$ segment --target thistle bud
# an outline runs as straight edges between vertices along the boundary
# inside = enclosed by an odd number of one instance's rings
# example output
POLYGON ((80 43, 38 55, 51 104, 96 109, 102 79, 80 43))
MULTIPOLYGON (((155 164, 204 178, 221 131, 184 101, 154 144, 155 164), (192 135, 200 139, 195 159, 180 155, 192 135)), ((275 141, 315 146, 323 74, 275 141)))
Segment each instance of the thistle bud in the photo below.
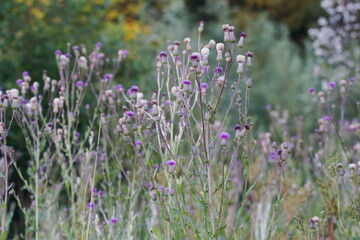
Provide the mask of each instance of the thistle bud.
POLYGON ((191 52, 192 49, 191 44, 191 39, 188 37, 184 39, 184 43, 186 44, 186 50, 187 52, 191 52))
POLYGON ((238 44, 237 43, 238 48, 242 48, 244 44, 245 40, 247 34, 244 32, 243 31, 240 35, 240 38, 238 44))
POLYGON ((169 173, 173 173, 175 171, 176 167, 176 161, 174 160, 170 160, 166 162, 167 168, 168 166, 168 171, 169 173))

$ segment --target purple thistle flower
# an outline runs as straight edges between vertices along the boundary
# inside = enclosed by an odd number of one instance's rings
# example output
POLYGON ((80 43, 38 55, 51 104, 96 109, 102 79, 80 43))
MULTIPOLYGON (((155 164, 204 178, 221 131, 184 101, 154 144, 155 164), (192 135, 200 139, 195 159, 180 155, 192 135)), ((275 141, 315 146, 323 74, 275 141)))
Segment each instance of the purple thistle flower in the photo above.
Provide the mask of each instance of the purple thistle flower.
POLYGON ((240 33, 240 37, 242 37, 246 38, 247 34, 248 33, 242 32, 240 33))
POLYGON ((100 196, 102 196, 106 193, 104 191, 100 190, 99 189, 98 194, 100 196))
POLYGON ((116 88, 117 88, 118 91, 123 91, 124 89, 122 84, 118 84, 116 88))
POLYGON ((76 46, 74 46, 71 48, 75 51, 79 49, 79 47, 75 45, 76 46))
POLYGON ((329 87, 333 88, 336 87, 336 83, 334 82, 330 82, 329 85, 329 87))
POLYGON ((190 85, 191 83, 191 81, 189 80, 185 80, 181 83, 185 85, 190 85))
POLYGON ((133 86, 129 89, 130 93, 137 93, 139 90, 140 89, 136 86, 133 86))
POLYGON ((356 79, 354 77, 350 77, 348 80, 350 84, 351 82, 351 84, 355 82, 356 79))
POLYGON ((17 81, 16 79, 16 84, 19 85, 20 85, 24 82, 23 81, 22 79, 18 79, 17 81))
POLYGON ((53 53, 57 56, 63 55, 61 54, 63 53, 59 50, 57 50, 53 53))
POLYGON ((157 163, 156 165, 155 163, 152 168, 154 169, 152 170, 156 170, 158 167, 157 163))
POLYGON ((221 132, 219 136, 222 140, 223 139, 228 140, 230 136, 230 134, 226 132, 221 132))
POLYGON ((202 89, 207 89, 208 87, 207 83, 201 83, 200 86, 202 89))
POLYGON ((96 193, 97 191, 97 189, 95 188, 93 188, 89 191, 94 192, 96 193))
POLYGON ((248 130, 252 127, 248 124, 245 124, 244 127, 247 131, 248 130))
POLYGON ((130 117, 135 115, 135 113, 131 111, 127 111, 126 114, 126 115, 130 117))
POLYGON ((84 87, 84 85, 83 81, 77 81, 76 83, 76 87, 80 88, 84 87))
POLYGON ((101 42, 97 42, 99 43, 96 43, 96 47, 101 48, 102 48, 103 44, 101 42))
POLYGON ((312 87, 308 89, 308 93, 311 94, 313 94, 315 91, 316 90, 312 87))
POLYGON ((139 146, 142 146, 142 142, 138 140, 134 142, 136 143, 135 144, 139 146))
POLYGON ((129 52, 130 51, 126 50, 121 49, 120 51, 119 49, 119 53, 124 56, 128 56, 129 52))
POLYGON ((90 208, 90 209, 95 207, 95 204, 91 202, 87 204, 87 207, 90 208))
POLYGON ((278 156, 276 152, 270 152, 269 157, 270 160, 274 161, 278 159, 278 156))
POLYGON ((106 73, 108 74, 104 74, 104 79, 110 80, 112 78, 112 74, 106 73))
POLYGON ((163 51, 159 53, 159 57, 162 58, 167 58, 168 55, 167 54, 165 51, 163 51))
POLYGON ((176 165, 176 161, 174 160, 170 160, 166 162, 166 165, 169 166, 175 166, 176 165))
POLYGON ((110 222, 115 224, 119 221, 118 220, 117 218, 113 218, 109 221, 112 221, 110 222))
POLYGON ((25 70, 22 74, 23 77, 28 76, 29 76, 29 73, 26 71, 25 70))
POLYGON ((329 116, 325 116, 322 118, 326 121, 331 121, 331 117, 329 116))
POLYGON ((246 53, 247 57, 253 57, 253 53, 249 51, 248 53, 247 51, 247 55, 246 53))
POLYGON ((65 56, 70 59, 71 58, 71 54, 70 53, 66 53, 65 56))
POLYGON ((192 53, 190 56, 190 60, 193 61, 199 62, 200 61, 200 57, 199 53, 192 53))
POLYGON ((215 67, 213 71, 215 74, 221 74, 223 72, 223 68, 221 67, 215 67))

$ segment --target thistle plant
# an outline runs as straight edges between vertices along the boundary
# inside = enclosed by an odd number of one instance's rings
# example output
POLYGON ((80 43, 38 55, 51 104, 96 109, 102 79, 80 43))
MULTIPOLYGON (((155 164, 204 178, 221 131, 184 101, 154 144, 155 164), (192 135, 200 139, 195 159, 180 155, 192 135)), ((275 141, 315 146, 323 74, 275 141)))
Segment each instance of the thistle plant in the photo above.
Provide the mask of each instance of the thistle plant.
MULTIPOLYGON (((42 81, 33 81, 29 73, 25 71, 17 82, 18 87, 1 94, 2 146, 6 153, 6 133, 14 119, 21 129, 30 158, 26 176, 22 173, 16 157, 5 155, 6 164, 4 205, 8 202, 8 172, 11 163, 23 181, 23 188, 31 194, 31 206, 26 206, 16 192, 12 193, 25 217, 25 230, 23 234, 24 239, 94 239, 98 238, 119 239, 211 239, 221 237, 236 239, 243 233, 243 224, 249 220, 245 204, 254 186, 249 185, 249 159, 256 145, 251 133, 254 125, 249 114, 250 96, 254 81, 249 77, 252 64, 253 53, 244 51, 246 34, 242 32, 237 40, 235 36, 235 28, 227 24, 222 25, 224 36, 223 42, 210 41, 205 44, 201 38, 205 24, 201 22, 198 28, 198 39, 195 47, 189 36, 182 41, 169 42, 166 51, 160 52, 155 61, 156 77, 153 84, 143 91, 133 84, 127 89, 120 84, 116 84, 116 77, 121 64, 128 54, 127 50, 119 50, 117 56, 107 57, 102 51, 103 45, 99 42, 90 53, 85 46, 72 46, 68 44, 65 53, 54 51, 58 69, 58 76, 44 71, 42 81), (6 111, 12 115, 9 125, 4 126, 6 111), (228 124, 230 116, 237 118, 235 127, 228 124)), ((2 236, 6 236, 6 215, 2 215, 2 236)))

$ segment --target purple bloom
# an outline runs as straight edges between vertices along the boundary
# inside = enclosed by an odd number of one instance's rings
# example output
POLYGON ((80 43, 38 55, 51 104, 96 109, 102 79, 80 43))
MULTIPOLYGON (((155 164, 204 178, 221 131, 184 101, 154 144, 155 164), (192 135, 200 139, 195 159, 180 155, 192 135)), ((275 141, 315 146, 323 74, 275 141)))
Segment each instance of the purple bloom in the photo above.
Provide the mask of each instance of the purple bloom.
POLYGON ((221 67, 215 67, 213 71, 215 74, 221 74, 223 72, 223 68, 221 67))
POLYGON ((166 52, 162 51, 161 53, 160 51, 159 57, 162 58, 167 58, 167 56, 168 56, 166 52))
POLYGON ((192 53, 190 56, 190 60, 193 61, 199 62, 200 61, 200 57, 199 53, 192 53))
POLYGON ((269 157, 269 159, 273 161, 278 159, 278 157, 277 153, 273 152, 270 152, 269 157))
POLYGON ((79 49, 79 47, 75 45, 76 46, 74 46, 71 48, 75 51, 79 49))
POLYGON ((189 80, 184 80, 182 83, 185 85, 190 85, 191 83, 191 81, 189 80))
POLYGON ((247 131, 248 130, 252 127, 248 124, 245 124, 244 127, 247 131))
POLYGON ((175 166, 176 165, 176 161, 174 160, 170 160, 166 162, 166 165, 169 166, 175 166))
POLYGON ((353 77, 351 77, 348 79, 349 83, 354 83, 356 79, 353 77))
POLYGON ((65 55, 67 58, 71 58, 71 54, 70 53, 66 53, 65 55))
POLYGON ((92 192, 97 192, 97 189, 96 188, 92 188, 91 191, 92 192))
POLYGON ((124 56, 126 56, 130 53, 126 50, 119 50, 119 53, 124 56))
POLYGON ((139 90, 140 89, 136 86, 133 86, 129 89, 130 93, 137 93, 139 90))
POLYGON ((18 79, 17 81, 16 79, 16 84, 19 85, 20 85, 24 82, 23 81, 22 79, 18 79))
POLYGON ((142 142, 138 140, 134 142, 136 143, 134 144, 141 146, 142 146, 142 142))
POLYGON ((99 43, 96 43, 96 47, 101 48, 102 48, 103 44, 101 42, 97 42, 99 43))
POLYGON ((25 70, 22 74, 23 78, 25 76, 29 76, 29 73, 26 71, 25 70))
POLYGON ((91 202, 87 204, 87 207, 90 208, 90 209, 95 207, 95 204, 91 202))
POLYGON ((112 74, 104 74, 104 79, 110 80, 112 78, 112 74))
POLYGON ((322 118, 326 121, 331 121, 331 117, 329 116, 325 116, 322 118))
POLYGON ((99 196, 103 196, 105 194, 104 191, 100 190, 99 189, 98 194, 99 196))
POLYGON ((315 91, 316 90, 312 87, 308 89, 308 93, 311 94, 313 94, 315 91))
POLYGON ((118 92, 119 91, 123 91, 124 89, 122 84, 118 84, 117 87, 118 92))
POLYGON ((53 53, 57 56, 63 55, 61 54, 63 53, 59 50, 57 50, 53 53))
POLYGON ((200 86, 202 89, 207 89, 208 87, 209 86, 205 83, 201 83, 200 86))
POLYGON ((238 124, 234 127, 235 132, 236 131, 242 130, 242 126, 238 124))
POLYGON ((230 136, 230 134, 226 132, 221 132, 219 136, 222 140, 223 139, 228 140, 230 136))
POLYGON ((79 132, 75 132, 74 136, 75 134, 75 137, 80 138, 81 136, 81 134, 79 132))
POLYGON ((115 224, 119 221, 118 220, 117 218, 113 218, 109 221, 112 221, 110 222, 115 224))
POLYGON ((156 170, 158 167, 157 163, 156 165, 155 163, 152 168, 154 169, 152 170, 156 170))
POLYGON ((248 33, 242 32, 240 33, 240 37, 242 37, 246 38, 247 34, 248 33))
POLYGON ((131 111, 127 111, 126 114, 126 115, 130 117, 135 115, 135 113, 131 111))
POLYGON ((271 104, 266 104, 265 107, 266 110, 269 111, 273 108, 272 107, 271 104))
POLYGON ((76 83, 76 87, 82 88, 83 86, 84 88, 84 84, 83 81, 77 81, 76 83))
POLYGON ((247 57, 253 57, 253 53, 249 51, 248 53, 247 51, 247 55, 246 53, 247 57))
POLYGON ((329 87, 333 88, 336 87, 336 83, 334 82, 330 82, 329 85, 329 87))

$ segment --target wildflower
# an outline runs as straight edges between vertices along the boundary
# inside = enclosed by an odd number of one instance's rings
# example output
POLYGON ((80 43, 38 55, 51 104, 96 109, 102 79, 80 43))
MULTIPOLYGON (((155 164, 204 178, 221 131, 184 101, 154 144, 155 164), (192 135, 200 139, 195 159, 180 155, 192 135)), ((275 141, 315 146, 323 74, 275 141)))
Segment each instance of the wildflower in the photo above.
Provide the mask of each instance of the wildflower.
POLYGON ((77 81, 76 83, 76 87, 80 90, 82 90, 84 86, 84 82, 82 81, 77 81))
POLYGON ((229 29, 229 38, 231 43, 233 43, 237 40, 236 39, 234 32, 235 28, 234 26, 230 26, 229 29))
POLYGON ((184 43, 186 44, 186 50, 187 52, 191 52, 192 49, 191 44, 191 39, 188 37, 184 39, 184 43))
POLYGON ((236 58, 236 59, 238 63, 237 73, 240 75, 240 74, 244 73, 244 67, 243 67, 245 60, 245 56, 243 55, 238 55, 236 58))
POLYGON ((335 88, 336 87, 336 83, 334 82, 330 82, 329 85, 330 88, 335 88))
POLYGON ((91 209, 95 207, 95 204, 91 202, 87 204, 87 206, 90 210, 91 209))
POLYGON ((179 50, 180 42, 178 41, 174 41, 173 50, 173 54, 174 56, 178 56, 179 54, 179 50))
POLYGON ((223 72, 223 68, 221 67, 215 67, 213 71, 215 75, 216 74, 221 74, 223 72))
POLYGON ((230 28, 229 24, 223 24, 222 27, 222 29, 224 33, 224 40, 225 44, 226 42, 230 42, 230 38, 229 29, 230 28))
POLYGON ((166 164, 168 167, 168 171, 169 173, 173 173, 175 171, 176 165, 176 161, 174 160, 170 160, 166 162, 166 164))
POLYGON ((199 62, 200 62, 200 54, 196 52, 195 52, 191 54, 190 57, 190 61, 192 62, 192 66, 195 68, 197 67, 199 62))
POLYGON ((118 219, 116 218, 112 218, 110 221, 111 223, 116 224, 118 221, 118 219))
POLYGON ((254 85, 253 84, 252 78, 249 78, 246 82, 247 87, 250 88, 254 85))
POLYGON ((252 52, 247 52, 246 57, 247 55, 247 67, 251 68, 250 67, 252 66, 252 62, 253 54, 252 52))
POLYGON ((201 33, 203 32, 204 28, 205 21, 204 23, 204 21, 200 21, 199 23, 198 32, 201 33))
POLYGON ((98 194, 100 196, 102 196, 106 193, 104 191, 100 190, 99 189, 98 194))
POLYGON ((221 132, 219 136, 221 140, 221 146, 225 146, 227 143, 230 136, 230 134, 226 132, 221 132))
POLYGON ((203 66, 207 66, 208 64, 209 48, 204 47, 204 48, 201 49, 201 57, 202 57, 201 61, 203 66))
POLYGON ((184 91, 187 92, 191 92, 192 88, 191 90, 191 81, 189 80, 184 80, 182 83, 184 91))
POLYGON ((223 60, 223 55, 222 55, 224 48, 224 44, 222 43, 217 43, 216 46, 217 52, 217 56, 216 60, 219 62, 223 60))
POLYGON ((163 52, 160 52, 159 56, 161 64, 163 65, 166 64, 167 60, 167 56, 168 57, 166 52, 162 51, 163 52))
POLYGON ((312 87, 308 89, 308 93, 312 95, 316 94, 315 93, 315 89, 312 87))
POLYGON ((211 39, 208 44, 207 44, 203 47, 208 48, 210 49, 215 47, 216 45, 216 44, 215 40, 211 39))
POLYGON ((120 49, 118 52, 118 62, 120 62, 128 56, 129 52, 126 50, 120 49))
POLYGON ((348 164, 350 165, 348 166, 350 170, 350 177, 353 178, 354 176, 354 172, 356 168, 356 164, 354 163, 350 163, 352 164, 348 164))
POLYGON ((63 53, 59 50, 57 50, 54 52, 55 56, 61 56, 62 54, 63 53))
POLYGON ((206 95, 206 91, 208 87, 207 83, 201 83, 200 86, 200 90, 202 95, 205 96, 206 95))
POLYGON ((244 44, 245 40, 245 39, 247 35, 245 32, 243 32, 240 34, 240 38, 238 44, 237 43, 238 48, 242 48, 244 44))

